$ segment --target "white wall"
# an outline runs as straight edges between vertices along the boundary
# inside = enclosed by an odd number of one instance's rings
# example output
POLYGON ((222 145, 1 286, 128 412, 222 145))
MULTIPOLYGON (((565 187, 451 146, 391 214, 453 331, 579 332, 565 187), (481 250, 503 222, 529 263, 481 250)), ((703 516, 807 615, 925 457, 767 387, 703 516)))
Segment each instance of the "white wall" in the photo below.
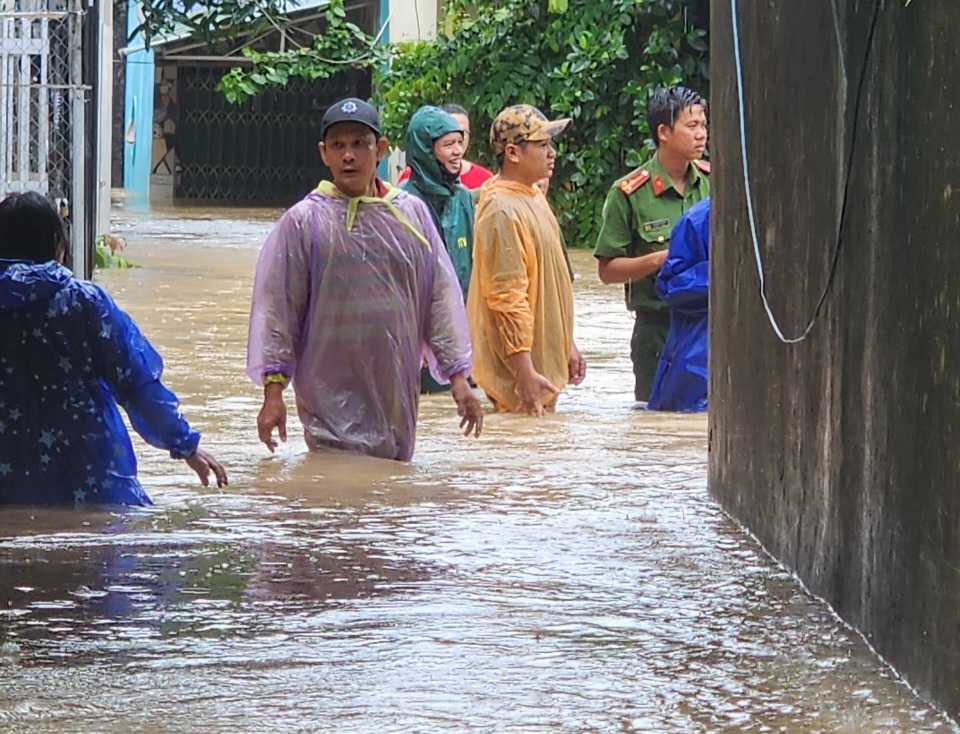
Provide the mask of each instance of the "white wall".
MULTIPOLYGON (((389 41, 393 43, 403 41, 426 40, 436 37, 438 21, 441 17, 442 0, 389 0, 389 41)), ((389 180, 395 182, 398 174, 405 164, 405 155, 396 147, 402 145, 402 141, 393 140, 387 162, 389 180)))
POLYGON ((389 26, 389 42, 410 41, 435 37, 438 19, 438 9, 442 0, 389 0, 390 21, 389 26))

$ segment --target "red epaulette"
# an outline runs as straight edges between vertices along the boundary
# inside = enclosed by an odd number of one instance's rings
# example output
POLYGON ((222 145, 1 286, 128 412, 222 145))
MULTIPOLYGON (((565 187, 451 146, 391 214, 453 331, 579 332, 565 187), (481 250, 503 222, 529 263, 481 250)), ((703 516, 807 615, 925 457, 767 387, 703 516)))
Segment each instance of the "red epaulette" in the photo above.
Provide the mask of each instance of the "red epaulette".
POLYGON ((642 169, 629 177, 623 180, 619 185, 620 190, 626 195, 630 195, 650 180, 650 173, 647 169, 642 169))
POLYGON ((711 165, 709 161, 705 161, 700 159, 696 159, 692 161, 699 171, 707 175, 711 174, 711 165))

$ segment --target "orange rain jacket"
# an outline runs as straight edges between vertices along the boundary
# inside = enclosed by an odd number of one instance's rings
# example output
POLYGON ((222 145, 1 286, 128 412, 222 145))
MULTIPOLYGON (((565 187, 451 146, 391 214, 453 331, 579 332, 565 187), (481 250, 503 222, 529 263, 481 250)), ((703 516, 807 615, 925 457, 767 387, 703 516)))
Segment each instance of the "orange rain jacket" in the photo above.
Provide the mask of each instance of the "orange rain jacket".
MULTIPOLYGON (((474 262, 468 294, 467 312, 473 343, 473 378, 500 411, 514 411, 518 406, 514 376, 506 359, 517 353, 529 351, 535 369, 561 390, 568 381, 568 361, 573 343, 573 301, 571 276, 557 221, 543 193, 538 189, 514 182, 495 179, 484 185, 476 212, 473 258, 474 262)), ((546 392, 542 398, 546 408, 552 407, 556 397, 546 392)))

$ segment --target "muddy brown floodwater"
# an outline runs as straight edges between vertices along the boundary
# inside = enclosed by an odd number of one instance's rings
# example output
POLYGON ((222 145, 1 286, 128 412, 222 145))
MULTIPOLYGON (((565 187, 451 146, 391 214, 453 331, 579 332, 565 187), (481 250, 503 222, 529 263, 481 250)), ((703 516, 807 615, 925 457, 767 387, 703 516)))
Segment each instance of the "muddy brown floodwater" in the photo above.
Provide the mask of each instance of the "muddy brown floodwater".
POLYGON ((231 473, 232 484, 223 490, 201 488, 184 465, 137 441, 142 480, 157 506, 128 511, 2 509, 0 518, 0 732, 15 734, 95 734, 518 733, 915 733, 957 731, 944 717, 914 696, 868 649, 722 513, 706 492, 706 418, 634 411, 628 345, 631 325, 618 289, 599 285, 589 253, 575 252, 577 340, 589 363, 587 381, 561 395, 558 413, 540 421, 506 415, 489 415, 481 440, 463 439, 449 396, 425 397, 416 456, 412 464, 308 454, 296 431, 273 457, 258 443, 254 426, 261 393, 243 375, 249 295, 255 259, 276 212, 186 209, 120 216, 114 223, 138 269, 100 273, 97 278, 134 317, 166 359, 165 380, 180 396, 187 416, 231 473))

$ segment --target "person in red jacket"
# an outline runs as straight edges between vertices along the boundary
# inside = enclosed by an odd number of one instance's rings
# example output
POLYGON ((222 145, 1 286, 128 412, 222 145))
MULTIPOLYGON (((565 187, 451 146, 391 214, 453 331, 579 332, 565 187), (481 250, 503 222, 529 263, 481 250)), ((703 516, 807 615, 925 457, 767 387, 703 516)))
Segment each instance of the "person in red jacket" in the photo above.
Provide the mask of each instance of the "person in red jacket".
MULTIPOLYGON (((469 190, 477 190, 495 174, 488 169, 463 157, 460 178, 461 184, 469 190)), ((441 105, 441 109, 449 114, 460 124, 464 137, 464 156, 469 145, 471 132, 469 116, 465 108, 456 104, 441 105)), ((411 170, 407 167, 400 173, 397 184, 401 184, 409 178, 411 170)))

